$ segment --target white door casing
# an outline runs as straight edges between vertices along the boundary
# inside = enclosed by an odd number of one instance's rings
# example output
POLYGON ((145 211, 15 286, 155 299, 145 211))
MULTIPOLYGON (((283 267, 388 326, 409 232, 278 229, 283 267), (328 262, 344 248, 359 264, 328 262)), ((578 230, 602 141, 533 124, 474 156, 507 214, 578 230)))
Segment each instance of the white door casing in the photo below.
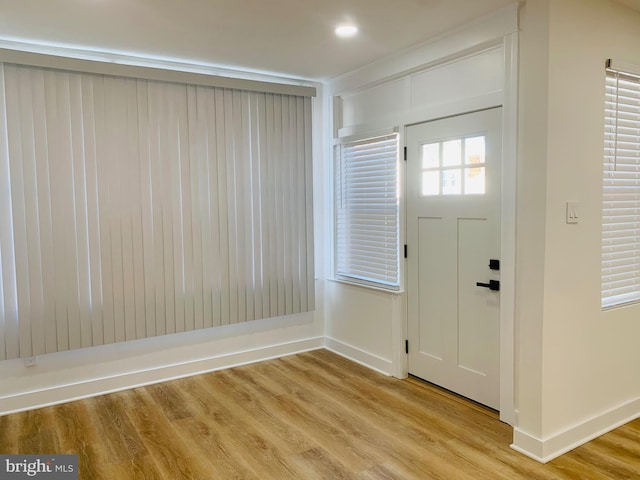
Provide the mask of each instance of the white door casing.
POLYGON ((408 150, 407 175, 407 295, 408 305, 409 373, 496 409, 500 409, 500 292, 476 284, 500 281, 499 270, 489 268, 490 259, 500 260, 501 154, 501 107, 419 124, 406 128, 406 142, 408 150))

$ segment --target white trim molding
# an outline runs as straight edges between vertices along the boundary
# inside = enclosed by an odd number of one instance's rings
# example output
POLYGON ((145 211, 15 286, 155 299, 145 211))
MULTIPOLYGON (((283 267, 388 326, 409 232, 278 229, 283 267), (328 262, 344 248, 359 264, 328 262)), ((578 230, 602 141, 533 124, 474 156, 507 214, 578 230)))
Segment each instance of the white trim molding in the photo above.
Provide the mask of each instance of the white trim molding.
POLYGON ((158 365, 147 369, 133 370, 128 372, 81 380, 0 396, 0 416, 68 402, 167 381, 258 362, 323 348, 323 337, 319 336, 285 343, 269 345, 251 349, 165 365, 158 365))
POLYGON ((324 347, 322 312, 316 311, 249 322, 244 322, 205 329, 42 355, 35 357, 35 366, 29 366, 24 359, 5 360, 0 363, 0 416, 62 403, 227 368, 295 354, 324 347))
POLYGON ((601 414, 591 417, 580 423, 542 439, 536 437, 516 427, 514 431, 514 438, 511 448, 541 463, 546 463, 596 438, 640 417, 640 397, 606 411, 601 414))
POLYGON ((455 30, 447 32, 424 43, 394 54, 353 71, 336 77, 330 80, 330 88, 329 95, 351 93, 432 67, 471 53, 475 53, 483 48, 500 45, 503 37, 518 31, 518 16, 519 2, 514 3, 478 19, 455 30))
POLYGON ((392 376, 394 371, 392 361, 375 355, 353 346, 329 337, 325 337, 325 348, 330 351, 371 369, 387 376, 392 376))
POLYGON ((501 211, 501 280, 502 290, 500 304, 500 420, 513 426, 517 425, 515 386, 516 373, 515 368, 516 361, 515 314, 516 256, 516 214, 517 194, 516 189, 517 177, 518 95, 518 33, 513 33, 504 37, 504 69, 505 73, 504 90, 502 136, 503 156, 502 160, 501 211))

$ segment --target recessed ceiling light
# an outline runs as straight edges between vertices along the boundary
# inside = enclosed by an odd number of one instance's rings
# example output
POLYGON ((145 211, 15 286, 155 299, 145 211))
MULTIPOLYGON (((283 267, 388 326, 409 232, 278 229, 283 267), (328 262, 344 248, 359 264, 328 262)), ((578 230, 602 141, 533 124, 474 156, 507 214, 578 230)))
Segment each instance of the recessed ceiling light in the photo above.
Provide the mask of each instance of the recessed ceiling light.
POLYGON ((358 32, 358 27, 352 24, 343 24, 335 27, 335 34, 340 37, 347 38, 355 36, 358 32))

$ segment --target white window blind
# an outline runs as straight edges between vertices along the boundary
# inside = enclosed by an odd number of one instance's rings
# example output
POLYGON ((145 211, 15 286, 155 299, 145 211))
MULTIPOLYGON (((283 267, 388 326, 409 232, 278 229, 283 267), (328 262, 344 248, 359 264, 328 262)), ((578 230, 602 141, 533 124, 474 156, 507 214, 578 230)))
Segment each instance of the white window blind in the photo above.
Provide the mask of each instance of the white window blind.
POLYGON ((314 302, 311 140, 311 100, 307 97, 66 71, 0 63, 0 360, 143 338, 313 310, 314 302))
POLYGON ((398 135, 394 133, 388 135, 340 144, 336 146, 335 187, 335 231, 336 235, 335 250, 335 272, 338 279, 357 282, 394 290, 399 289, 399 212, 398 189, 398 135))
POLYGON ((608 68, 606 72, 605 143, 604 156, 603 195, 602 256, 602 307, 606 308, 640 301, 640 74, 621 71, 615 68, 608 68))

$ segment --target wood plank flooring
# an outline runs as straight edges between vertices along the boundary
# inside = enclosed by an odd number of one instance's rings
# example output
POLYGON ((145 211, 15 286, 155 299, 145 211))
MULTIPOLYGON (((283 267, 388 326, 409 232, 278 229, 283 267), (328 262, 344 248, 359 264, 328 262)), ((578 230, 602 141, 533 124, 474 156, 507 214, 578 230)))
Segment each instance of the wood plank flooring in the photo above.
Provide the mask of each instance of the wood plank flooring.
POLYGON ((543 466, 509 448, 513 430, 498 421, 496 413, 415 379, 401 380, 385 377, 322 349, 289 357, 168 382, 32 411, 0 417, 0 453, 78 453, 80 479, 217 479, 346 479, 369 480, 396 479, 492 480, 501 479, 559 479, 592 480, 640 478, 640 420, 628 424, 543 466))

